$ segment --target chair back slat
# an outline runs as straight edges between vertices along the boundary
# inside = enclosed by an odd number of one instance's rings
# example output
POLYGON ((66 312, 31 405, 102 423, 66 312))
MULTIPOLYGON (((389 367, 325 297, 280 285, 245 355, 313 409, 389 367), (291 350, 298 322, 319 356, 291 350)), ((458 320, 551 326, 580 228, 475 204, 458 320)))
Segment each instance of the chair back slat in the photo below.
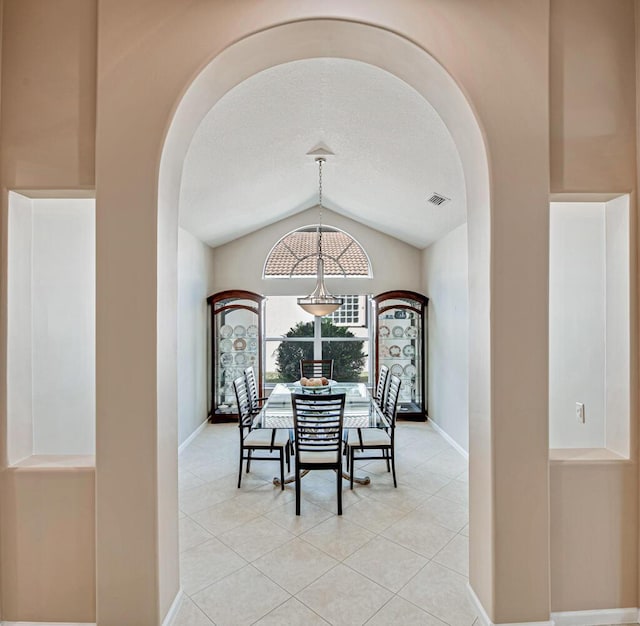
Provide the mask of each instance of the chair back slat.
POLYGON ((256 413, 260 410, 259 401, 259 397, 254 369, 251 365, 244 370, 244 375, 247 387, 251 412, 256 413))
POLYGON ((313 378, 318 378, 325 377, 328 379, 333 379, 333 369, 334 363, 333 359, 309 360, 304 360, 300 360, 300 377, 313 378))
POLYGON ((296 453, 303 452, 334 452, 338 461, 341 453, 343 424, 345 400, 345 394, 336 394, 313 396, 306 394, 292 394, 292 401, 294 421, 296 453))
POLYGON ((399 395, 401 384, 401 379, 395 375, 391 375, 388 387, 387 394, 383 407, 383 412, 389 421, 392 427, 395 427, 397 408, 399 395))
POLYGON ((237 378, 233 381, 233 386, 236 398, 238 413, 238 419, 241 430, 245 428, 250 428, 252 423, 253 417, 248 390, 245 377, 244 375, 237 378))
POLYGON ((388 365, 381 365, 378 378, 375 395, 375 400, 378 406, 382 407, 384 403, 385 399, 385 395, 390 371, 388 365))

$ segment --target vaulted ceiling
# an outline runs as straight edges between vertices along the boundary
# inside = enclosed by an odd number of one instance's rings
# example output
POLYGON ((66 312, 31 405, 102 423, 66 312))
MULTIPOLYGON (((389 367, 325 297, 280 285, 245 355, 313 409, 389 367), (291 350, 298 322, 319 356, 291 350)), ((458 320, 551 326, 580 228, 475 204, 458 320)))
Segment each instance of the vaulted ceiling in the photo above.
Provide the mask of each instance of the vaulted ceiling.
POLYGON ((341 59, 323 58, 287 63, 256 74, 230 91, 211 109, 195 133, 185 160, 180 199, 180 225, 210 246, 220 245, 318 204, 318 169, 313 157, 306 154, 321 143, 336 154, 328 157, 323 169, 323 203, 326 207, 422 249, 466 220, 465 189, 461 164, 454 142, 437 112, 413 88, 389 73, 365 63, 341 59), (451 199, 437 207, 427 200, 435 192, 451 199))

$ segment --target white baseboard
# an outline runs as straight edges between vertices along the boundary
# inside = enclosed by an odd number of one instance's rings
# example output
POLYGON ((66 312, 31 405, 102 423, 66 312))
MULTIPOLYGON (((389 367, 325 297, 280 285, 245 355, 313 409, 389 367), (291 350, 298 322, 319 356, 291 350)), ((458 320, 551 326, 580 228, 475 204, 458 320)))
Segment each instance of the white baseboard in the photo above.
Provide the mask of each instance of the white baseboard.
POLYGON ((467 584, 468 595, 472 604, 478 615, 480 626, 554 626, 553 620, 541 622, 530 622, 506 623, 494 624, 489 618, 482 604, 476 595, 470 584, 467 584))
POLYGON ((489 618, 483 606, 471 586, 467 584, 468 593, 472 604, 478 614, 480 625, 485 626, 605 626, 619 624, 635 624, 640 623, 640 610, 636 608, 615 609, 557 612, 551 613, 549 621, 541 622, 521 622, 514 624, 503 624, 495 625, 489 618))
MULTIPOLYGON (((35 622, 18 622, 0 621, 0 626, 98 626, 94 623, 85 623, 35 622)), ((162 623, 162 626, 171 626, 181 606, 184 594, 180 588, 170 607, 165 618, 162 623)))
POLYGON ((201 432, 206 426, 208 422, 208 419, 204 419, 206 420, 200 424, 197 428, 183 443, 179 445, 178 453, 180 453, 189 446, 192 442, 201 432))
POLYGON ((162 623, 162 626, 171 626, 179 610, 183 600, 184 596, 182 589, 179 589, 177 594, 162 623))
POLYGON ((434 419, 429 418, 429 422, 434 429, 453 447, 466 459, 468 460, 469 456, 468 452, 461 446, 433 420, 434 419))
POLYGON ((555 612, 551 614, 556 626, 598 626, 620 624, 634 624, 639 623, 639 608, 626 608, 624 609, 612 609, 560 612, 555 612))

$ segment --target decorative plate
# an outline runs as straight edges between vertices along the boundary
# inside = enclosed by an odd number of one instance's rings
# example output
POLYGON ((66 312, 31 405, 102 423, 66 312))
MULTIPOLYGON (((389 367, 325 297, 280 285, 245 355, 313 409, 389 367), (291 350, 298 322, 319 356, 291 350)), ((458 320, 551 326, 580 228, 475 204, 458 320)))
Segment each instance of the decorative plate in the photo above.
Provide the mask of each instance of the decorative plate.
POLYGON ((220 362, 223 367, 229 366, 233 364, 233 356, 230 352, 226 352, 221 355, 221 357, 220 362))
POLYGON ((241 351, 246 349, 247 343, 245 339, 243 338, 237 338, 233 343, 233 348, 238 351, 241 351))
POLYGON ((394 344, 389 347, 389 355, 394 358, 400 357, 402 352, 400 347, 394 344))
POLYGON ((258 333, 258 328, 256 325, 252 324, 247 327, 246 332, 247 336, 250 337, 257 337, 258 333))
POLYGON ((229 325, 224 324, 220 329, 220 336, 223 338, 230 338, 233 333, 233 328, 229 325))
POLYGON ((395 364, 391 366, 390 370, 391 374, 395 375, 396 376, 401 376, 403 373, 403 367, 399 364, 395 364))
POLYGON ((226 367, 224 371, 225 373, 225 381, 232 383, 239 375, 238 371, 239 372, 238 368, 232 367, 226 367))
POLYGON ((380 348, 380 357, 383 358, 387 358, 390 356, 389 347, 385 345, 381 345, 380 348))
POLYGON ((246 355, 242 352, 239 352, 235 354, 235 364, 238 366, 243 367, 247 364, 247 359, 246 355))
POLYGON ((246 329, 245 327, 241 325, 236 325, 233 330, 233 334, 238 337, 244 337, 246 334, 246 329))
POLYGON ((233 348, 233 344, 230 339, 222 339, 220 342, 220 351, 223 352, 231 352, 232 348, 233 348))
POLYGON ((418 331, 416 327, 414 326, 410 326, 405 329, 405 336, 410 339, 416 339, 418 335, 418 331))
POLYGON ((417 372, 415 365, 411 364, 409 364, 404 367, 404 374, 409 377, 412 377, 416 375, 416 370, 417 372))
POLYGON ((402 351, 405 357, 410 358, 414 356, 415 354, 415 350, 414 346, 409 344, 409 345, 404 346, 402 351))
POLYGON ((379 330, 379 336, 383 338, 389 337, 390 335, 390 330, 388 326, 384 325, 380 325, 379 330))
POLYGON ((404 336, 404 331, 403 327, 399 326, 394 326, 392 330, 392 336, 396 338, 400 338, 404 336))

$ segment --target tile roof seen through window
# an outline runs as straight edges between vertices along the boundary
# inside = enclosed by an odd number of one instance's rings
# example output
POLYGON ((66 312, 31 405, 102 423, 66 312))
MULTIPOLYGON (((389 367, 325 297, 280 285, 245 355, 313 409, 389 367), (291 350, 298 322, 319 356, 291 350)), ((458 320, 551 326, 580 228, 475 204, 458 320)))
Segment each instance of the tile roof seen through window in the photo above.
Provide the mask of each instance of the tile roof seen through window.
MULTIPOLYGON (((275 245, 270 254, 265 265, 264 278, 301 277, 312 277, 316 275, 317 262, 318 235, 315 227, 292 232, 285 236, 275 245)), ((323 227, 322 232, 322 240, 323 256, 325 264, 325 275, 330 276, 353 277, 367 277, 371 275, 368 257, 362 248, 354 239, 344 232, 323 227)))

